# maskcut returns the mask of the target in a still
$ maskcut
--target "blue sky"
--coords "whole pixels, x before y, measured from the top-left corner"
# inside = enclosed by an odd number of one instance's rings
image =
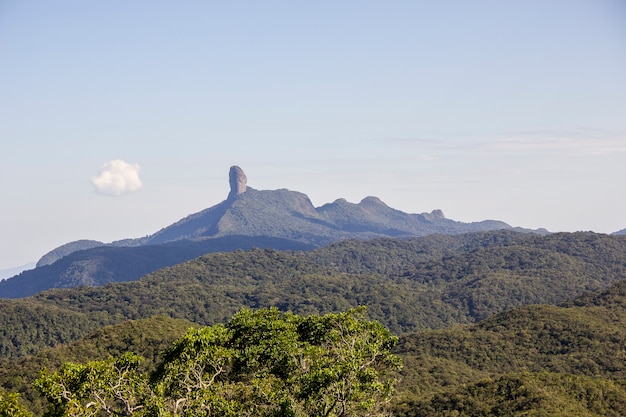
[[[1,0],[0,5],[0,269],[22,265],[67,242],[78,239],[113,240],[149,234],[187,215],[221,202],[228,193],[228,168],[236,163],[246,172],[249,186],[259,189],[285,188],[306,193],[317,207],[341,197],[354,202],[373,194],[392,207],[415,214],[441,208],[448,218],[461,221],[502,220],[516,226],[563,231],[590,230],[607,233],[626,228],[626,4],[622,0],[416,1],[65,1]]]

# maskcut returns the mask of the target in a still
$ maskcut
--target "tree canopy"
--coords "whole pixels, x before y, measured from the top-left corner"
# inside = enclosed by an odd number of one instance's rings
[[[15,393],[11,393],[4,390],[5,389],[0,388],[0,417],[30,417],[33,415],[19,402],[19,394]]]
[[[242,307],[258,309],[273,306],[305,315],[342,311],[362,305],[368,305],[368,317],[379,321],[397,335],[427,328],[433,329],[479,321],[493,314],[527,304],[558,304],[590,291],[604,289],[626,276],[626,237],[584,233],[568,233],[540,236],[504,231],[457,236],[433,236],[417,239],[377,239],[366,241],[346,241],[308,252],[287,252],[258,249],[206,255],[182,264],[155,272],[137,281],[71,289],[57,289],[19,300],[0,299],[0,358],[16,358],[34,354],[43,348],[77,340],[104,326],[132,319],[166,316],[189,320],[204,326],[225,322]],[[133,260],[120,260],[122,265],[133,264]]]
[[[67,363],[55,373],[43,371],[34,384],[49,402],[48,416],[146,415],[169,416],[317,416],[338,417],[387,415],[389,403],[394,392],[394,373],[401,365],[399,358],[390,353],[398,339],[378,322],[366,320],[364,308],[322,315],[302,316],[271,308],[258,310],[242,309],[229,322],[199,329],[191,329],[165,352],[161,361],[153,372],[142,371],[141,357],[133,353],[126,353],[118,357],[83,364]]]

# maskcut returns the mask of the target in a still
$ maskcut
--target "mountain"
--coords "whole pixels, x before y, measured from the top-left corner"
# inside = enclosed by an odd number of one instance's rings
[[[528,304],[558,304],[589,291],[603,289],[626,277],[626,237],[590,233],[559,233],[542,236],[509,231],[496,231],[456,235],[437,235],[408,239],[381,238],[369,240],[346,240],[309,251],[278,251],[271,249],[255,249],[207,254],[181,264],[158,270],[137,281],[113,283],[104,286],[49,290],[25,299],[0,299],[0,357],[18,357],[35,353],[44,347],[75,340],[104,325],[159,315],[190,320],[203,326],[223,322],[242,307],[259,308],[274,306],[300,314],[318,314],[367,305],[371,316],[398,334],[424,329],[435,329],[457,324],[474,323],[496,313]]]
[[[58,260],[75,252],[89,249],[97,247],[105,246],[105,243],[93,240],[80,240],[71,242],[61,246],[49,252],[40,258],[40,260],[36,263],[36,267],[42,267],[48,265],[50,265]]]
[[[369,239],[379,237],[413,237],[434,234],[457,234],[513,228],[502,221],[489,220],[472,223],[465,223],[447,219],[440,210],[421,214],[408,214],[389,207],[376,197],[367,197],[357,204],[350,203],[342,198],[316,209],[305,194],[284,189],[260,191],[247,186],[247,179],[241,168],[233,166],[229,174],[231,190],[226,200],[212,207],[186,217],[175,223],[143,238],[122,240],[105,245],[97,241],[83,240],[66,244],[45,255],[38,263],[38,267],[0,283],[0,298],[24,297],[49,288],[70,287],[83,285],[96,286],[112,282],[135,280],[144,274],[190,259],[204,253],[248,248],[255,246],[297,250],[325,245],[344,239]],[[545,229],[534,232],[546,233]]]
[[[420,214],[408,214],[391,208],[375,197],[367,197],[357,204],[350,203],[342,198],[316,209],[305,194],[284,189],[274,190],[257,190],[247,186],[247,179],[241,168],[233,166],[229,174],[231,189],[228,198],[220,204],[189,216],[145,238],[123,241],[123,245],[153,245],[182,240],[200,240],[234,235],[245,236],[271,236],[318,246],[345,239],[367,239],[377,237],[422,236],[435,233],[454,234],[512,228],[508,224],[498,221],[485,221],[473,223],[464,223],[446,219],[441,210]]]
[[[612,233],[615,235],[626,235],[626,229],[623,229],[619,231]]]

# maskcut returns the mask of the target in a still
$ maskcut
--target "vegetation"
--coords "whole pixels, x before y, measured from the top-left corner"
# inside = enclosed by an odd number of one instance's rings
[[[139,415],[155,409],[171,415],[194,415],[207,404],[222,413],[242,413],[244,402],[259,415],[278,415],[289,407],[298,416],[325,402],[312,397],[314,379],[291,361],[290,351],[321,361],[319,377],[330,384],[332,377],[321,372],[343,362],[330,355],[319,355],[321,348],[302,336],[303,322],[326,338],[322,317],[344,317],[346,309],[360,324],[376,320],[400,336],[392,352],[403,360],[403,369],[378,374],[383,382],[398,379],[398,392],[391,403],[384,389],[376,403],[391,408],[394,416],[626,416],[626,249],[624,237],[582,233],[536,236],[510,232],[494,232],[456,236],[432,236],[414,240],[386,239],[343,242],[308,252],[282,252],[258,249],[208,255],[152,274],[139,281],[113,284],[102,287],[52,291],[22,300],[0,300],[1,339],[4,358],[0,362],[0,404],[40,416],[48,400],[52,405],[51,414],[69,415],[67,404],[96,407],[95,393],[105,400],[100,407],[120,407],[127,401],[126,412]],[[82,385],[79,397],[59,398],[59,383],[111,380],[122,371],[133,376],[132,388],[116,400],[114,391],[98,391],[103,385]],[[213,360],[227,364],[203,396],[176,381],[187,365],[208,371],[196,382],[205,384]],[[48,370],[38,385],[43,397],[29,386],[44,366]],[[367,321],[362,311],[349,310],[357,305],[368,305]],[[203,358],[200,350],[210,346],[213,353]],[[239,360],[248,353],[257,359]],[[183,399],[182,392],[199,394]],[[289,377],[279,369],[293,370]]]
[[[404,367],[396,373],[387,373],[388,378],[396,377],[400,382],[397,399],[390,404],[395,416],[541,416],[545,415],[620,416],[626,413],[626,281],[622,281],[607,290],[585,295],[560,306],[537,305],[522,307],[499,314],[475,324],[403,335],[392,352],[404,360]],[[202,359],[202,350],[207,341],[218,340],[228,331],[233,332],[228,339],[230,346],[253,345],[247,352],[270,352],[265,365],[274,364],[273,373],[286,363],[295,340],[304,340],[291,324],[303,322],[303,317],[272,309],[255,312],[248,310],[240,313],[228,324],[190,331],[171,345],[164,356],[157,355],[164,347],[154,348],[156,341],[165,336],[172,340],[180,336],[191,323],[161,317],[107,327],[78,342],[43,351],[36,356],[12,362],[11,367],[2,365],[4,382],[19,375],[30,381],[35,380],[39,367],[48,366],[48,376],[96,375],[126,366],[138,375],[144,375],[143,385],[150,398],[165,390],[166,375],[181,375],[181,369],[209,358],[217,361],[230,358],[229,353],[217,344],[213,353]],[[29,409],[41,416],[43,405],[41,401],[30,404]],[[185,391],[179,384],[168,388],[169,396]],[[333,359],[319,368],[330,369],[341,361]],[[138,352],[147,359],[141,361],[135,356],[123,354],[129,351]],[[25,395],[22,400],[29,400],[34,394],[8,387]],[[12,393],[11,404],[25,409]],[[74,365],[63,368],[60,363],[74,360]],[[249,390],[239,401],[251,401]],[[239,369],[250,369],[250,365],[240,362]],[[167,397],[171,412],[173,397]],[[232,389],[238,395],[244,395],[244,391]],[[91,402],[85,396],[81,405]],[[114,356],[107,359],[108,350]]]
[[[0,417],[31,417],[32,415],[20,401],[19,395],[15,393],[8,392],[0,388]]]
[[[482,380],[434,395],[430,401],[405,404],[396,411],[397,415],[408,417],[429,417],[433,416],[452,417],[486,416],[533,417],[547,416],[558,417],[622,417],[626,411],[626,386],[623,382],[575,375],[541,372],[539,373],[515,373]]]
[[[125,247],[107,245],[73,252],[51,264],[26,271],[15,277],[0,282],[0,298],[13,298],[26,297],[51,288],[70,288],[84,286],[98,286],[113,282],[135,281],[147,274],[164,267],[184,262],[204,254],[220,251],[230,251],[238,249],[263,248],[302,250],[311,249],[312,245],[272,237],[253,237],[230,236],[226,237],[199,241],[183,241],[166,244]],[[51,253],[54,258],[60,248]],[[43,257],[43,263],[48,261]]]
[[[148,319],[126,321],[112,326],[105,326],[95,331],[86,337],[74,342],[42,350],[33,355],[16,360],[0,359],[0,385],[8,390],[21,393],[23,401],[28,404],[30,409],[39,415],[43,413],[45,403],[43,398],[33,389],[31,385],[38,375],[41,369],[45,368],[52,372],[60,369],[65,362],[84,362],[104,360],[111,356],[118,357],[127,352],[134,352],[146,359],[142,363],[142,369],[146,370],[154,367],[161,353],[188,330],[199,326],[189,321],[156,316]]]
[[[167,350],[157,368],[149,374],[141,371],[142,357],[132,353],[83,364],[66,362],[56,373],[44,371],[33,385],[48,399],[50,408],[47,415],[56,416],[137,415],[206,416],[384,416],[394,390],[394,381],[389,372],[400,367],[400,360],[389,352],[398,339],[377,322],[365,320],[363,309],[354,309],[347,312],[304,317],[272,309],[254,310],[241,310],[227,324],[190,330]]]
[[[495,315],[477,324],[433,331],[426,331],[404,336],[395,351],[404,359],[405,367],[402,372],[402,385],[407,388],[397,406],[396,414],[411,416],[498,416],[537,415],[618,416],[626,415],[626,281],[621,281],[608,290],[583,296],[560,306],[539,305],[522,307]]]
[[[189,320],[202,325],[222,323],[243,307],[262,308],[273,306],[299,314],[322,314],[367,305],[370,318],[381,322],[395,333],[400,334],[421,329],[435,329],[461,323],[473,323],[496,313],[522,305],[538,303],[556,304],[587,292],[604,288],[626,276],[626,238],[588,233],[560,234],[541,236],[501,231],[457,236],[431,236],[412,240],[378,239],[367,241],[346,241],[308,252],[283,252],[261,249],[209,254],[185,263],[157,271],[138,281],[43,292],[33,297],[17,300],[0,300],[0,321],[7,324],[0,330],[0,353],[6,358],[31,354],[45,347],[75,340],[104,325],[159,315]]]
[[[578,415],[587,416],[624,415],[626,362],[626,282],[622,281],[607,290],[585,295],[560,306],[537,305],[522,307],[496,315],[474,325],[456,326],[448,329],[423,331],[402,336],[393,352],[403,359],[405,366],[397,376],[401,380],[398,399],[394,403],[394,415],[401,416],[457,415]],[[35,356],[1,366],[5,373],[2,382],[6,387],[23,393],[25,401],[34,395],[6,382],[15,381],[18,375],[29,381],[33,381],[40,366],[47,366],[51,371],[60,369],[59,364],[65,361],[104,360],[108,351],[117,357],[128,351],[136,351],[147,358],[141,364],[142,373],[154,368],[161,348],[154,348],[157,339],[169,335],[169,341],[177,338],[190,323],[163,318],[155,318],[106,327],[77,343],[46,350]],[[265,328],[252,321],[258,334],[268,334]],[[279,345],[289,347],[292,337],[281,341]],[[40,413],[41,401],[29,408]],[[246,332],[256,346],[263,343]]]

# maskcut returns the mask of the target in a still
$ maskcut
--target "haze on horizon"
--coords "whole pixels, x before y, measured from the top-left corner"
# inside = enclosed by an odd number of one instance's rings
[[[317,207],[341,197],[355,203],[367,196],[377,196],[389,206],[412,214],[441,209],[448,218],[461,221],[502,220],[514,226],[562,231],[591,230],[607,234],[626,228],[626,52],[626,3],[620,0],[489,1],[289,2],[147,2],[24,1],[9,0],[0,3],[0,171],[2,190],[0,204],[0,271],[34,261],[53,248],[77,239],[111,241],[150,234],[192,213],[222,202],[228,194],[228,168],[239,164],[247,174],[249,186],[258,189],[286,188],[307,194]]]

